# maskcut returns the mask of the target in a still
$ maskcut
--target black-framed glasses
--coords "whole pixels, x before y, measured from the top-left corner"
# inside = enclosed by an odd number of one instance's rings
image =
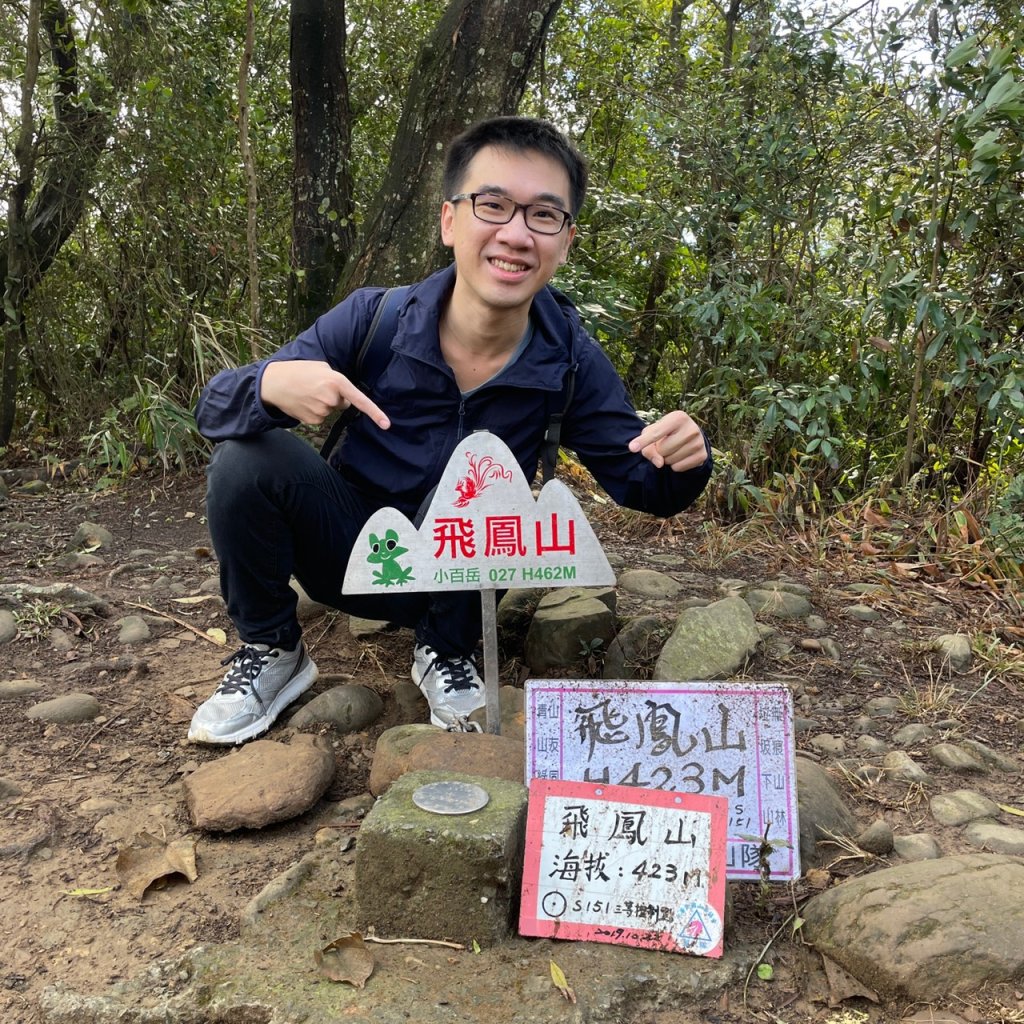
[[[465,193],[450,197],[449,202],[454,203],[463,200],[471,200],[474,217],[487,223],[499,225],[510,223],[518,210],[522,210],[526,226],[535,233],[547,235],[555,235],[561,232],[573,219],[571,214],[560,208],[538,203],[523,204],[517,203],[505,196],[491,193]]]

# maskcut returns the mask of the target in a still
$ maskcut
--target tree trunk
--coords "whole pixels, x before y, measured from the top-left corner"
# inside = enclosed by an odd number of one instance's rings
[[[3,367],[0,371],[0,446],[9,442],[15,420],[18,354],[25,340],[24,304],[78,224],[92,183],[96,164],[109,134],[108,114],[90,98],[89,102],[80,102],[76,42],[69,13],[57,0],[43,0],[39,16],[40,27],[47,35],[55,71],[53,98],[55,121],[48,158],[42,167],[40,184],[34,195],[30,198],[38,167],[34,150],[28,157],[18,156],[19,178],[9,199],[7,236],[0,236],[0,281],[4,282],[5,301],[0,311],[0,324],[4,339]],[[26,165],[31,169],[26,179],[24,173]]]
[[[351,122],[345,54],[346,33],[344,0],[291,0],[290,67],[294,138],[292,269],[289,310],[294,328],[302,329],[333,304],[335,287],[354,244],[352,178],[349,170],[351,151]]]
[[[2,367],[0,371],[0,445],[6,445],[12,434],[15,420],[19,357],[26,335],[24,320],[25,285],[29,275],[29,256],[25,214],[34,171],[34,122],[32,106],[40,59],[39,35],[40,21],[40,0],[30,0],[27,28],[26,63],[21,88],[20,121],[14,149],[17,178],[10,191],[7,203],[8,238],[6,267],[3,282],[3,309],[5,314]]]
[[[654,376],[667,340],[666,332],[657,330],[659,316],[658,303],[668,286],[671,257],[666,251],[654,255],[643,311],[637,329],[633,332],[630,347],[634,355],[623,380],[635,404],[646,409],[654,393]]]
[[[257,229],[258,199],[256,169],[250,142],[249,117],[248,79],[255,43],[255,21],[254,0],[246,0],[246,26],[242,57],[240,61],[238,84],[239,122],[239,144],[247,186],[247,226],[246,235],[248,262],[248,284],[250,296],[250,328],[255,331],[259,329],[261,316],[260,303],[260,284]]]
[[[418,57],[391,152],[387,175],[371,206],[361,250],[349,264],[340,283],[339,296],[365,284],[391,285],[415,280],[445,264],[448,258],[438,239],[438,226],[444,146],[458,133],[481,118],[515,113],[541,44],[561,0],[452,0]]]

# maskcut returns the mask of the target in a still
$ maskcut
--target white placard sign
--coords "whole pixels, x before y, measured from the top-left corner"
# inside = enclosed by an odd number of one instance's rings
[[[520,920],[521,934],[613,943],[714,957],[723,955],[725,799],[538,779],[531,782]]]
[[[358,537],[343,581],[343,593],[412,592],[454,590],[489,590],[576,585],[612,585],[616,579],[597,539],[572,492],[557,479],[547,482],[535,500],[524,474],[507,446],[493,434],[480,430],[468,436],[452,453],[420,528],[395,509],[385,508],[372,515]]]
[[[758,879],[762,877],[761,845],[771,845],[767,865],[771,881],[798,879],[800,871],[792,695],[786,685],[769,683],[529,680],[525,682],[526,754],[526,785],[533,779],[561,779],[728,798],[729,804],[726,868],[729,879]]]

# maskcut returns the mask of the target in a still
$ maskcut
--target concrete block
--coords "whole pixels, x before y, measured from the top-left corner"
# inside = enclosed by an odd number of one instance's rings
[[[413,771],[396,780],[368,814],[359,830],[356,861],[356,886],[360,929],[373,929],[379,936],[443,939],[469,944],[492,945],[514,934],[521,887],[528,791],[522,784],[452,772]],[[443,815],[421,810],[412,801],[412,793],[423,784],[445,780],[475,783],[487,790],[491,801],[479,811],[464,815]]]

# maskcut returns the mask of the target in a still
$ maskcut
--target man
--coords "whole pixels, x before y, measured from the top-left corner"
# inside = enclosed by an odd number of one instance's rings
[[[294,574],[312,598],[343,610],[416,628],[412,676],[427,698],[435,726],[465,730],[469,715],[484,704],[483,686],[472,656],[482,633],[477,593],[340,595],[350,551],[363,525],[376,510],[389,505],[412,517],[422,508],[457,443],[474,429],[488,429],[508,444],[528,479],[533,478],[550,412],[560,410],[567,373],[574,367],[572,398],[564,412],[562,438],[618,503],[665,517],[682,510],[700,494],[711,473],[710,451],[703,434],[686,413],[677,410],[646,426],[636,414],[612,365],[582,327],[573,305],[547,285],[568,254],[586,187],[586,167],[579,153],[548,123],[528,118],[504,117],[481,122],[455,139],[447,154],[440,222],[442,240],[454,252],[454,265],[414,286],[402,303],[387,363],[366,395],[353,382],[356,356],[384,290],[360,288],[266,361],[220,373],[206,386],[195,413],[201,433],[218,442],[208,470],[208,518],[228,611],[243,641],[219,687],[194,715],[188,737],[195,742],[238,744],[266,731],[283,709],[314,683],[318,672],[302,643],[289,578]],[[316,423],[351,404],[361,411],[329,465],[310,445],[283,428]]]

